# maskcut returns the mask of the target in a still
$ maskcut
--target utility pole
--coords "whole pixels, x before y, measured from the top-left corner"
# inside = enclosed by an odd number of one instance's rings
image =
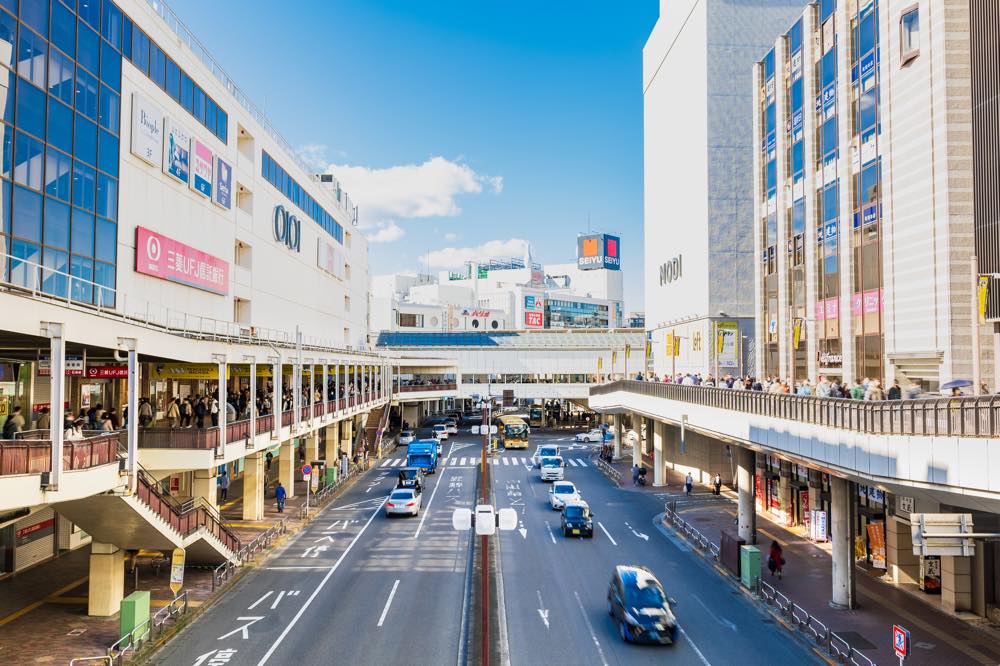
[[[481,564],[482,595],[481,599],[482,619],[482,643],[481,647],[482,665],[489,666],[489,649],[490,645],[489,636],[489,607],[490,603],[489,590],[489,535],[483,534],[481,538],[481,551],[482,555]],[[481,459],[481,501],[484,506],[489,504],[489,491],[487,485],[487,453],[490,437],[489,406],[490,397],[488,393],[482,404],[482,429],[483,435]]]

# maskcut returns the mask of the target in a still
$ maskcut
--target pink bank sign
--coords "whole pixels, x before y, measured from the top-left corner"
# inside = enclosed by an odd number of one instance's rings
[[[226,295],[228,291],[228,263],[221,259],[149,230],[142,227],[136,227],[136,261],[135,270],[139,273],[204,290],[221,295]]]

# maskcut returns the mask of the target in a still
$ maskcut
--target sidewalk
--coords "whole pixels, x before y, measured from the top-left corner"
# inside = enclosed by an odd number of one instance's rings
[[[965,620],[933,607],[902,587],[881,581],[877,576],[882,572],[858,567],[856,571],[857,608],[849,611],[833,610],[828,604],[832,592],[830,544],[815,544],[774,521],[769,514],[757,513],[758,546],[762,552],[762,578],[826,625],[876,664],[893,664],[897,662],[890,643],[892,626],[899,622],[911,632],[911,654],[907,664],[1000,664],[1000,631],[980,618]],[[683,474],[668,469],[666,487],[634,487],[631,483],[631,454],[613,465],[623,474],[623,488],[636,492],[652,492],[666,502],[675,500],[677,513],[710,540],[718,545],[721,530],[734,531],[736,518],[736,492],[724,485],[721,496],[713,495],[709,487],[697,485],[689,498],[683,494]],[[782,544],[786,561],[783,579],[774,578],[766,568],[766,553],[773,539]]]

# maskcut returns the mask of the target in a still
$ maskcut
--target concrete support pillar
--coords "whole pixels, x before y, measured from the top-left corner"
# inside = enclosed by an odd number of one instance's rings
[[[832,597],[829,605],[836,609],[851,609],[855,607],[854,533],[854,507],[853,484],[846,479],[830,476],[831,492],[831,513],[832,579]]]
[[[633,420],[636,426],[636,430],[639,436],[633,445],[633,466],[641,466],[642,462],[641,454],[643,445],[643,430],[642,426],[643,420],[639,417],[635,417]]]
[[[112,544],[92,542],[89,569],[88,616],[109,617],[118,613],[124,596],[125,563],[123,550]]]
[[[313,431],[305,439],[305,453],[306,463],[310,463],[320,458],[319,447],[319,439],[318,432]]]
[[[341,434],[342,442],[342,450],[347,454],[349,458],[353,458],[354,453],[353,448],[353,418],[349,419],[345,419],[341,424],[343,429]]]
[[[335,424],[326,428],[326,437],[324,457],[326,464],[326,468],[325,485],[331,485],[335,480],[335,470],[339,469],[340,428],[339,424]]]
[[[653,445],[653,483],[654,487],[662,487],[665,483],[665,470],[663,453],[666,434],[666,424],[654,420]]]
[[[622,455],[622,448],[624,432],[623,423],[623,415],[617,414],[613,416],[615,429],[614,434],[614,446],[613,459],[617,461],[621,459]]]
[[[748,544],[756,544],[754,493],[755,456],[753,451],[738,446],[736,450],[737,462],[737,482],[738,500],[737,504],[738,514],[738,535]]]
[[[218,497],[217,469],[214,467],[207,469],[197,469],[193,471],[192,497],[196,500],[200,498],[214,508],[218,509],[217,495]]]
[[[794,523],[792,489],[791,484],[791,464],[786,461],[781,461],[779,475],[779,493],[780,509],[785,526],[792,526]]]
[[[264,453],[249,454],[245,459],[245,471],[243,483],[243,520],[262,520],[264,516],[264,488],[266,481]]]
[[[886,545],[887,577],[896,583],[917,583],[919,579],[919,556],[913,553],[912,539],[910,526],[891,516],[886,520]]]
[[[58,490],[63,465],[64,411],[63,407],[66,393],[65,384],[65,346],[63,336],[63,324],[54,322],[42,322],[42,335],[48,336],[50,340],[50,423],[48,436],[51,443],[50,452],[50,471],[48,477],[48,490]],[[128,448],[128,468],[131,474],[135,468],[135,446]],[[26,416],[28,430],[32,427],[30,409]],[[135,409],[128,413],[134,421]],[[132,443],[132,437],[127,440]],[[129,432],[134,432],[134,427]]]
[[[959,556],[941,556],[941,602],[944,609],[952,612],[972,610],[972,558]]]
[[[294,497],[295,493],[294,488],[296,461],[296,440],[292,439],[281,443],[279,447],[278,466],[278,481],[285,487],[286,493],[286,498]]]
[[[982,539],[975,541],[975,556],[970,558],[971,574],[971,611],[980,617],[987,617],[985,549],[986,544]]]

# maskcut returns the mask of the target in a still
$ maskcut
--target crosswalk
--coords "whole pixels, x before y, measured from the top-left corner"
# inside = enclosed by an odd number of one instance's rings
[[[531,458],[520,456],[503,456],[488,459],[489,463],[495,466],[532,466]],[[480,457],[466,457],[455,456],[440,459],[439,466],[465,467],[479,465]],[[402,467],[406,465],[406,458],[390,458],[383,461],[378,467],[384,468]],[[591,463],[582,458],[564,458],[568,467],[589,467]]]

